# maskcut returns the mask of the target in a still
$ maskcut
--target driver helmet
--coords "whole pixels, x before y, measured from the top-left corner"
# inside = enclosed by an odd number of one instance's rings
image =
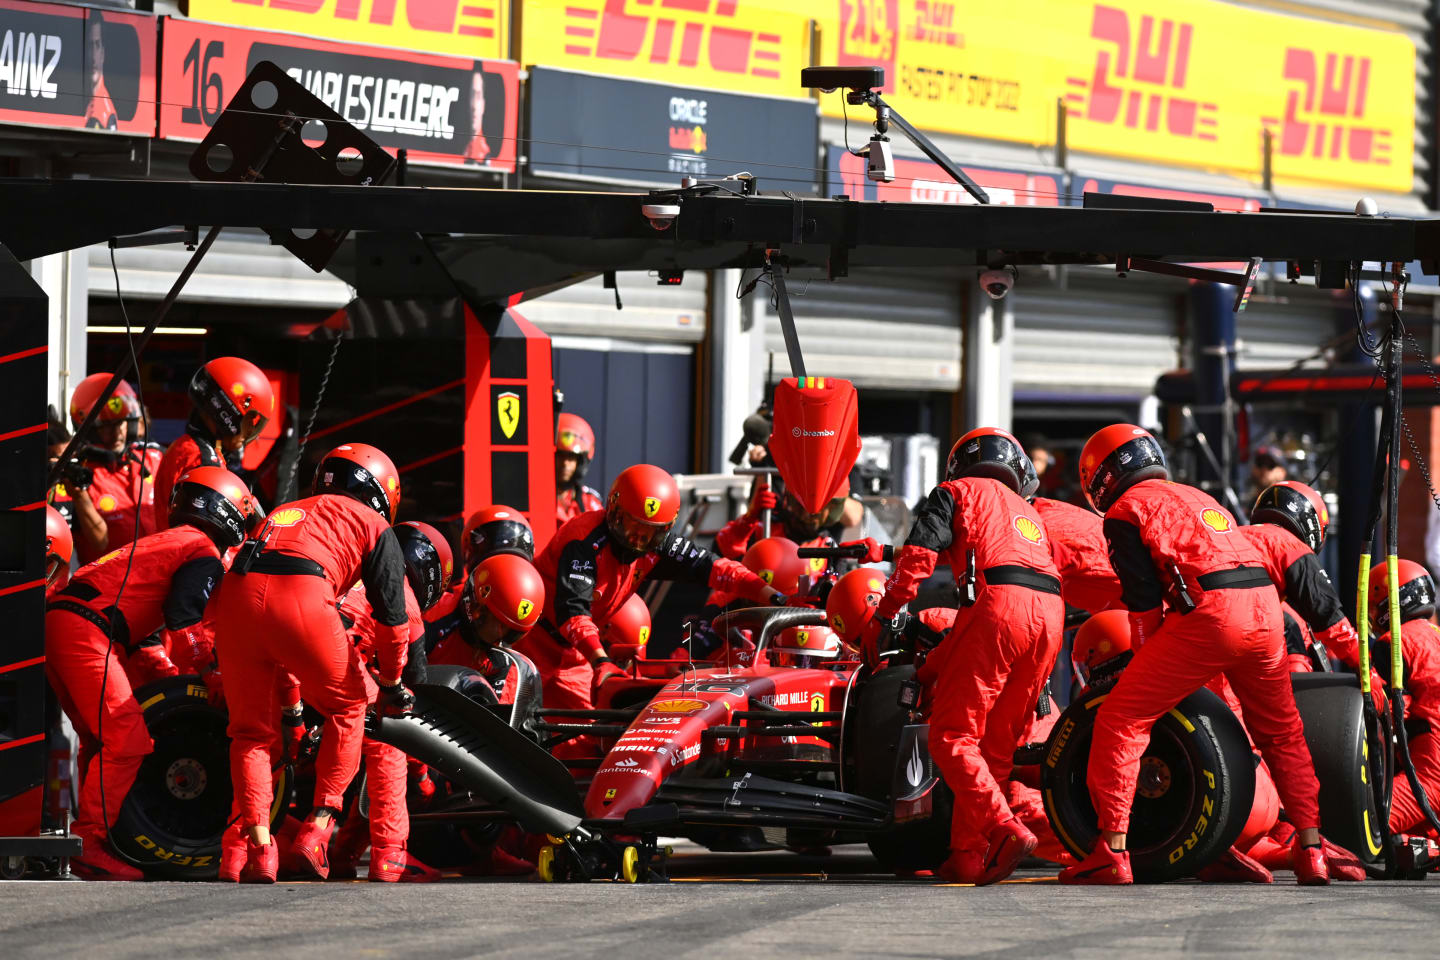
[[[775,515],[789,539],[799,543],[815,539],[827,528],[840,523],[848,495],[846,487],[842,485],[839,494],[831,499],[820,512],[810,513],[788,489],[782,495]]]
[[[800,625],[783,629],[770,644],[771,662],[776,666],[806,668],[819,667],[821,661],[841,659],[844,653],[844,646],[840,637],[831,628],[821,625]]]

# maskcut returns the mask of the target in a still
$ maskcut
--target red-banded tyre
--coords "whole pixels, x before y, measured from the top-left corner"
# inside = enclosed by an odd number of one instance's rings
[[[221,836],[229,820],[232,798],[226,711],[209,704],[206,687],[197,677],[170,677],[145,685],[135,692],[155,749],[143,762],[137,780],[123,803],[111,832],[113,846],[150,876],[186,880],[213,879],[218,872]],[[278,823],[291,792],[291,770],[283,765],[274,775],[276,791],[271,808],[271,825]]]
[[[1141,762],[1136,796],[1132,806],[1128,842],[1136,882],[1162,882],[1190,876],[1213,861],[1236,841],[1252,808],[1255,785],[1254,757],[1242,726],[1220,698],[1203,688],[1185,699],[1156,722]],[[1090,798],[1086,777],[1096,714],[1109,690],[1087,691],[1063,713],[1049,738],[1041,766],[1042,790],[1046,812],[1058,838],[1078,859],[1088,855],[1099,837],[1097,816]]]

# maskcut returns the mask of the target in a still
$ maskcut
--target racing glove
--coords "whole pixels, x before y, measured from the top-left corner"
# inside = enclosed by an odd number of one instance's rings
[[[1354,669],[1358,666],[1358,635],[1348,619],[1342,616],[1336,623],[1324,629],[1315,631],[1315,637],[1323,643],[1327,651],[1348,666]]]
[[[291,764],[299,765],[304,757],[308,733],[304,721],[302,704],[298,703],[293,707],[282,710],[282,738],[286,758]]]
[[[581,614],[571,617],[558,626],[558,630],[563,638],[588,658],[598,654],[603,654],[603,647],[599,629],[590,616]]]
[[[599,691],[605,680],[614,676],[626,676],[625,671],[607,657],[603,657],[593,663],[594,671],[591,694],[593,702],[598,696]]]
[[[885,559],[884,555],[885,545],[879,543],[872,538],[865,538],[858,540],[842,542],[840,547],[849,547],[864,546],[867,552],[861,557],[857,558],[861,564],[883,562]]]
[[[766,510],[775,510],[779,504],[778,496],[770,486],[768,482],[762,481],[756,486],[745,516],[753,524],[761,521]]]
[[[213,634],[205,627],[204,620],[186,627],[175,629],[167,629],[163,632],[168,648],[173,652],[172,660],[177,668],[186,673],[194,673],[202,676],[216,669]]]
[[[224,707],[226,703],[224,689],[220,672],[212,666],[199,674],[207,690],[207,697],[211,705],[217,707]]]
[[[707,585],[712,589],[738,595],[759,604],[780,605],[785,604],[785,596],[775,590],[755,573],[738,562],[717,557],[712,565]]]
[[[1132,649],[1138,651],[1145,641],[1154,636],[1163,622],[1163,609],[1158,606],[1149,610],[1141,611],[1130,611],[1129,615],[1132,637]]]
[[[399,717],[408,715],[412,713],[415,705],[415,698],[413,692],[402,682],[398,682],[391,686],[379,685],[379,695],[375,705],[377,714],[384,717]]]
[[[918,594],[919,587],[934,571],[939,556],[936,550],[917,545],[907,544],[895,555],[895,569],[886,584],[885,594],[876,611],[875,618],[882,621],[889,621]]]
[[[178,676],[180,671],[167,655],[163,646],[156,640],[148,638],[132,649],[127,659],[143,682],[149,682],[160,678]]]

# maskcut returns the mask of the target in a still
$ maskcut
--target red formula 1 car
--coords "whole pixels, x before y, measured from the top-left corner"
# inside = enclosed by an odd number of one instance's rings
[[[899,701],[914,668],[898,664],[872,674],[852,659],[796,656],[793,646],[780,651],[775,639],[788,628],[823,624],[821,610],[759,608],[733,612],[716,619],[716,630],[749,629],[756,632],[755,649],[747,664],[676,661],[638,664],[634,676],[606,683],[596,711],[542,711],[538,729],[557,743],[581,737],[597,746],[593,757],[564,759],[585,791],[583,824],[541,850],[537,869],[545,880],[615,877],[634,882],[664,870],[655,840],[661,836],[685,836],[720,852],[778,846],[807,851],[837,843],[867,842],[884,867],[902,871],[934,868],[948,855],[950,797],[928,757],[926,727]]]

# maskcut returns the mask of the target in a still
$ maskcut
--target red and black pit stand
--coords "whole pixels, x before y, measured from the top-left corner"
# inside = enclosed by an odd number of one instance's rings
[[[66,830],[42,833],[47,753],[47,689],[44,670],[45,516],[46,464],[46,372],[48,348],[48,297],[6,248],[0,246],[0,359],[0,623],[5,623],[5,640],[0,645],[0,878],[17,879],[25,872],[27,857],[58,860],[60,875],[68,873],[68,858],[81,853],[81,841]]]

